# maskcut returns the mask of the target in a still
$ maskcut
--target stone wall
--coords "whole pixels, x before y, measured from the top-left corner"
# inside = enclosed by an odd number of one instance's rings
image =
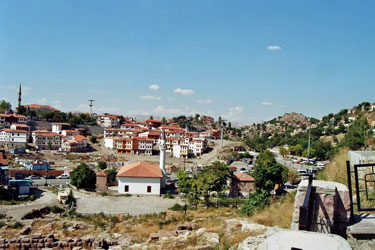
[[[109,242],[103,239],[87,238],[83,239],[75,238],[70,238],[62,240],[56,239],[53,234],[48,235],[44,236],[40,234],[34,234],[30,236],[22,236],[8,240],[0,238],[0,249],[41,249],[45,248],[58,249],[71,249],[92,248],[103,248],[107,249],[109,246],[118,245],[117,242]]]
[[[325,233],[331,233],[346,237],[346,231],[348,220],[350,216],[350,205],[349,190],[345,185],[338,183],[318,180],[314,180],[312,185],[316,187],[316,192],[314,198],[313,221],[311,227],[311,231]],[[300,206],[303,205],[308,184],[308,180],[304,180],[299,184],[297,193],[295,199],[293,219],[291,229],[298,230]]]

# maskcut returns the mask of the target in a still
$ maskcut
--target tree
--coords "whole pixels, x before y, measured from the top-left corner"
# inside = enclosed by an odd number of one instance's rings
[[[276,184],[283,185],[287,179],[288,173],[288,168],[276,162],[275,158],[271,152],[267,150],[259,155],[255,164],[254,169],[253,176],[255,179],[257,192],[264,190],[269,194],[274,189]]]
[[[26,109],[22,104],[21,106],[16,108],[17,112],[17,114],[19,114],[24,115],[26,113]]]
[[[0,113],[2,113],[11,109],[11,104],[8,102],[4,100],[3,99],[0,103]]]
[[[270,198],[266,191],[262,190],[262,191],[254,193],[252,193],[249,195],[249,199],[247,199],[244,205],[241,210],[241,211],[243,214],[247,214],[249,216],[256,210],[262,209],[268,205],[269,205],[270,201]]]
[[[96,175],[95,173],[90,167],[83,163],[82,163],[76,167],[71,173],[71,184],[77,187],[78,188],[95,188],[96,180]]]
[[[153,120],[154,119],[152,115],[148,118],[151,120]]]
[[[280,147],[279,150],[280,153],[283,157],[284,159],[287,154],[288,156],[288,150],[283,147]]]
[[[89,137],[90,142],[94,144],[97,143],[97,137],[95,136],[90,136],[90,139]]]
[[[110,168],[107,172],[108,180],[108,182],[112,182],[112,183],[116,181],[116,178],[117,172],[116,168],[112,167],[114,168]]]
[[[164,117],[163,116],[161,122],[164,124],[166,124],[166,118]]]
[[[97,162],[97,167],[101,170],[103,170],[107,168],[107,163],[102,161],[98,161],[100,162]]]
[[[348,131],[345,135],[343,139],[340,144],[345,146],[349,146],[351,150],[357,150],[364,146],[365,146],[366,134],[368,133],[369,127],[367,120],[368,119],[362,119],[355,122],[350,126]]]
[[[209,200],[211,192],[215,191],[218,192],[222,191],[226,185],[227,178],[231,176],[232,172],[231,168],[227,165],[219,162],[215,162],[209,166],[205,166],[202,171],[196,174],[192,177],[189,177],[189,174],[185,171],[179,170],[177,176],[179,180],[179,191],[183,193],[187,194],[188,199],[196,202],[202,197],[204,198],[206,206],[209,207]]]

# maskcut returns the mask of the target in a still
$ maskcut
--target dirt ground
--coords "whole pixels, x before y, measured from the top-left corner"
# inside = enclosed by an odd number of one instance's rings
[[[145,214],[149,214],[158,213],[166,211],[176,203],[181,203],[181,199],[177,197],[174,199],[163,198],[158,196],[138,196],[140,197],[134,195],[130,197],[114,196],[104,196],[93,194],[86,194],[76,191],[75,190],[74,195],[77,202],[77,212],[85,214],[94,214],[102,212],[105,214],[122,214],[135,216]]]

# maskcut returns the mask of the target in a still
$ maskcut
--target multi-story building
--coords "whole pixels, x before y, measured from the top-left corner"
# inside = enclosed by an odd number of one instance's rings
[[[38,112],[36,111],[49,112],[59,112],[61,111],[51,106],[47,105],[31,104],[29,105],[24,105],[25,109],[28,111],[34,111]]]
[[[87,149],[87,139],[85,136],[79,135],[75,135],[71,136],[67,136],[62,139],[61,150],[67,152],[85,152]]]
[[[61,148],[61,144],[62,140],[61,140],[63,136],[57,133],[49,132],[45,133],[35,133],[33,136],[33,142],[39,150],[57,150]]]
[[[28,132],[24,130],[16,129],[3,129],[1,130],[0,131],[0,144],[8,148],[13,148],[11,149],[18,148],[26,148],[27,140],[28,136]]]
[[[102,127],[108,128],[112,128],[119,127],[120,126],[121,118],[123,116],[119,115],[110,114],[104,113],[106,114],[99,115],[96,117],[97,121],[98,124]]]
[[[0,128],[10,128],[11,125],[15,123],[20,124],[27,124],[27,117],[23,115],[13,114],[0,114]]]

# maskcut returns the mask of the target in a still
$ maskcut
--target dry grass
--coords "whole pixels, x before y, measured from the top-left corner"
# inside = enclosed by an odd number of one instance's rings
[[[267,226],[277,226],[281,228],[290,228],[291,223],[294,209],[294,204],[295,192],[291,192],[287,196],[280,199],[271,203],[271,205],[260,211],[256,211],[250,218],[255,222]]]
[[[350,150],[347,148],[341,148],[334,158],[323,170],[319,172],[316,178],[321,180],[332,181],[340,183],[347,185],[347,178],[346,161],[349,160],[348,151]]]

